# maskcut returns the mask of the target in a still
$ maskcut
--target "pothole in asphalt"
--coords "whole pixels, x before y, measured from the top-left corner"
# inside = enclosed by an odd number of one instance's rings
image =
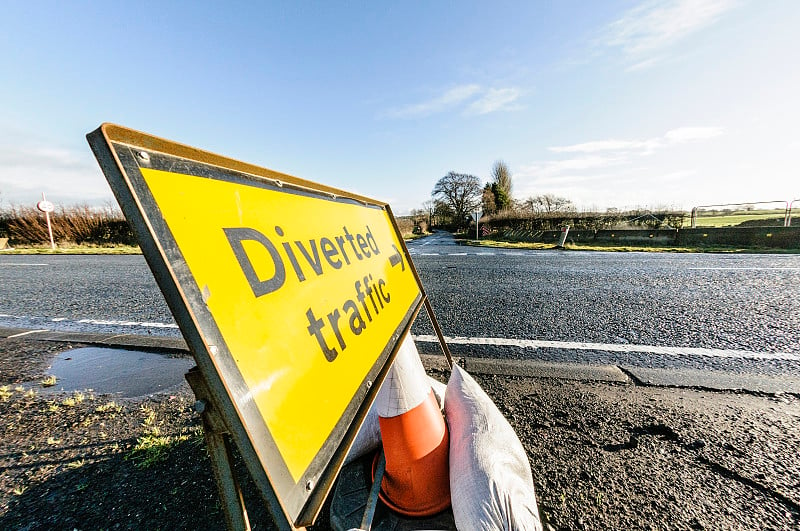
[[[83,347],[59,353],[54,360],[47,374],[57,377],[55,385],[43,388],[40,382],[35,383],[41,393],[67,392],[91,390],[99,394],[114,394],[124,398],[133,398],[167,391],[185,381],[184,374],[195,364],[193,359],[175,358],[151,352],[94,347]]]

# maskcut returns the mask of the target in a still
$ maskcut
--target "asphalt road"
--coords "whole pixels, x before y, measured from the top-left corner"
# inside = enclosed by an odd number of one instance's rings
[[[800,255],[639,253],[505,250],[456,245],[449,235],[439,234],[409,243],[409,249],[446,335],[479,338],[533,339],[554,346],[526,353],[524,340],[517,349],[505,346],[505,356],[627,364],[646,366],[721,367],[744,370],[759,367],[798,373],[800,349]],[[414,332],[432,334],[430,325],[420,317]],[[484,345],[463,345],[462,349],[473,355],[486,350]],[[671,352],[659,354],[659,347],[671,347]],[[497,352],[484,354],[499,357]]]
[[[624,364],[635,366],[725,370],[800,375],[800,255],[747,255],[521,251],[460,246],[443,233],[411,242],[408,246],[445,335],[452,338],[451,348],[458,355]],[[167,335],[180,334],[142,256],[20,256],[0,254],[0,326],[52,330]],[[423,311],[412,329],[423,351],[435,352],[438,347],[431,340],[432,328]]]

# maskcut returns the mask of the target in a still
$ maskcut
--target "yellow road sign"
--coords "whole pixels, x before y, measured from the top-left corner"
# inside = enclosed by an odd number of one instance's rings
[[[408,330],[422,302],[422,291],[388,206],[382,203],[200,151],[108,124],[89,135],[90,144],[143,248],[144,253],[206,380],[217,384],[223,415],[246,460],[252,456],[251,474],[264,476],[259,484],[268,485],[292,525],[306,525],[312,521],[337,472],[342,459],[404,333]]]

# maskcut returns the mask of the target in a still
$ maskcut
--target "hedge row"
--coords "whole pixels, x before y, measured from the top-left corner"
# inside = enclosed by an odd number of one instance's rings
[[[109,245],[138,245],[128,223],[119,211],[111,208],[98,209],[86,206],[62,207],[51,213],[50,217],[54,240],[58,243]],[[32,245],[49,242],[49,235],[45,214],[32,207],[13,206],[0,212],[0,237],[8,237],[10,245]]]

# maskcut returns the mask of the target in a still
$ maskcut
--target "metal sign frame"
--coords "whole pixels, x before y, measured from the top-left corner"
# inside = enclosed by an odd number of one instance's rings
[[[280,529],[294,529],[312,524],[333,484],[347,452],[396,354],[401,338],[406,335],[424,302],[433,322],[433,313],[388,204],[217,155],[112,124],[104,124],[87,135],[87,139],[139,243],[143,253],[207,384],[215,408],[224,421],[276,523]],[[410,268],[419,291],[386,345],[380,346],[380,353],[328,439],[300,479],[295,482],[279,456],[275,457],[276,447],[263,418],[256,409],[236,404],[231,393],[246,384],[189,268],[176,241],[142,175],[141,168],[164,169],[170,172],[305,195],[317,199],[347,203],[384,210],[400,243],[399,251]]]

